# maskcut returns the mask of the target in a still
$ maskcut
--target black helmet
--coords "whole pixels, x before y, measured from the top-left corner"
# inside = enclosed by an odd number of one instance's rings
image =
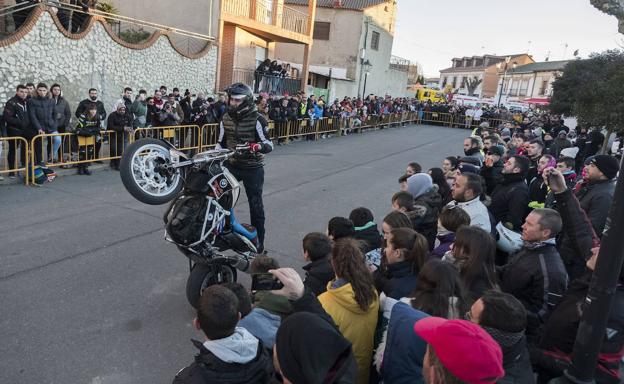
[[[235,107],[228,105],[228,112],[231,117],[236,120],[241,118],[245,116],[249,113],[255,111],[255,106],[253,93],[252,89],[248,86],[242,83],[234,83],[225,90],[229,98],[242,99],[242,103]]]

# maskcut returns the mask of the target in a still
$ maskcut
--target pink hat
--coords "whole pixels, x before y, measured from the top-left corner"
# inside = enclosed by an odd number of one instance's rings
[[[436,317],[428,317],[415,322],[414,331],[428,343],[446,369],[456,377],[464,382],[472,384],[494,383],[504,376],[502,352],[500,346],[487,332],[477,325],[465,320],[448,320]]]

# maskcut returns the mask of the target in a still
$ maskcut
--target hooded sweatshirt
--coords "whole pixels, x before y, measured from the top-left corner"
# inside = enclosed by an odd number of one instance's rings
[[[423,173],[418,173],[411,176],[407,179],[407,190],[415,199],[422,195],[432,188],[433,184],[432,180],[430,175]]]
[[[342,383],[353,383],[356,375],[356,366],[349,341],[345,339],[331,322],[316,314],[304,311],[296,313],[290,316],[283,322],[278,331],[276,337],[277,357],[283,376],[291,382],[299,384]],[[336,369],[332,381],[326,380],[332,368]]]
[[[258,350],[258,339],[244,328],[240,327],[236,327],[234,333],[228,337],[216,340],[208,340],[203,343],[203,346],[221,360],[227,363],[233,363],[244,364],[249,362],[256,357]]]
[[[362,310],[355,300],[354,292],[350,282],[335,288],[331,281],[326,292],[320,295],[318,299],[325,310],[332,318],[345,338],[351,342],[353,346],[353,353],[357,362],[358,370],[358,383],[368,383],[369,373],[373,350],[373,340],[378,318],[379,302],[377,298],[372,302],[366,311]]]

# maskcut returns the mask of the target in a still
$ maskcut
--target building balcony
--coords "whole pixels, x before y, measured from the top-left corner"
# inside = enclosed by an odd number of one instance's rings
[[[308,29],[309,21],[309,15],[305,13],[283,5],[283,1],[279,0],[222,0],[221,4],[221,15],[224,22],[237,25],[239,27],[249,32],[268,39],[272,41],[309,44],[311,40]]]
[[[264,92],[282,96],[286,94],[293,95],[301,89],[301,79],[295,78],[288,78],[271,75],[250,70],[236,68],[233,71],[233,82],[239,82],[250,86],[254,91],[254,93],[259,93]]]

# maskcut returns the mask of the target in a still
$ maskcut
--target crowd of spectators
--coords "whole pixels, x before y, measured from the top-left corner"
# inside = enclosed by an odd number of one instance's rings
[[[397,382],[458,383],[545,383],[558,376],[569,366],[580,319],[588,304],[585,299],[596,262],[619,167],[617,157],[599,153],[604,139],[599,129],[568,129],[558,116],[537,115],[517,123],[478,127],[464,140],[463,155],[443,158],[439,168],[424,169],[416,162],[407,164],[395,193],[387,198],[393,210],[377,222],[368,208],[360,207],[328,221],[326,233],[309,233],[302,239],[303,279],[293,268],[280,268],[276,260],[265,255],[255,259],[251,267],[252,279],[257,274],[271,274],[275,281],[266,288],[247,290],[239,284],[208,287],[201,297],[194,325],[205,335],[204,340],[194,342],[199,351],[193,363],[179,372],[173,383],[268,383],[277,380],[286,383],[392,383]],[[600,383],[620,383],[619,369],[624,349],[624,276],[621,273],[598,361],[595,380]]]

